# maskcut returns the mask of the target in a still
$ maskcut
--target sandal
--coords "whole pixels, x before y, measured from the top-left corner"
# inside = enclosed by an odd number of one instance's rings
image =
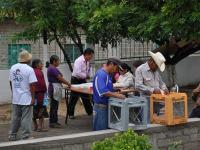
[[[37,129],[37,132],[47,132],[49,130],[47,129]]]

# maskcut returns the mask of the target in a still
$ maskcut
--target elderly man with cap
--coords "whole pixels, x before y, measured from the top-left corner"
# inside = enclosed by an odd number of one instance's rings
[[[141,94],[141,95],[149,97],[152,94],[168,94],[168,90],[165,83],[162,80],[160,75],[159,74],[158,70],[159,68],[162,73],[165,69],[165,61],[166,61],[164,57],[160,52],[154,53],[150,51],[149,52],[149,53],[151,57],[148,61],[137,68],[135,74],[135,88],[139,90]],[[158,113],[160,109],[160,105],[157,105],[156,108],[157,113]],[[148,102],[149,104],[149,101]]]
[[[95,77],[94,75],[93,84],[93,99],[94,103],[93,114],[93,130],[103,130],[108,128],[108,101],[109,97],[113,97],[121,99],[125,99],[125,96],[116,92],[114,92],[113,87],[112,79],[112,75],[117,69],[120,65],[121,63],[119,59],[114,57],[113,58],[109,58],[106,64],[102,68],[97,71]]]
[[[27,64],[30,64],[32,57],[32,56],[28,51],[24,50],[19,53],[18,63],[12,66],[10,70],[9,81],[10,79],[10,84],[12,92],[12,118],[11,127],[9,135],[9,140],[12,141],[17,140],[17,133],[20,127],[21,127],[22,131],[21,135],[21,139],[27,139],[30,137],[32,125],[32,106],[34,103],[35,84],[37,81],[33,68],[32,68]]]

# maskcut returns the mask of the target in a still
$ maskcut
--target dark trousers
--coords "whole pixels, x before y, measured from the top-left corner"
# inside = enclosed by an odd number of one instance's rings
[[[71,91],[70,99],[68,109],[69,109],[68,114],[69,112],[69,116],[74,116],[74,112],[76,104],[79,98],[80,97],[81,97],[84,107],[88,115],[91,115],[92,113],[92,105],[90,99],[90,95],[88,94],[84,94]],[[72,77],[71,80],[71,84],[79,84],[86,83],[86,80],[82,79],[78,79],[74,77]]]
[[[50,97],[51,100],[50,105],[50,116],[49,121],[50,125],[52,123],[57,123],[58,121],[58,113],[57,115],[58,111],[59,102],[53,99],[53,97]]]

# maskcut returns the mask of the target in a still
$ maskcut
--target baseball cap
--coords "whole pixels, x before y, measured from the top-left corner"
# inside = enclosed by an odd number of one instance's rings
[[[117,57],[110,57],[109,59],[108,57],[108,61],[112,62],[117,65],[120,69],[122,69],[121,64],[122,64],[121,60]]]

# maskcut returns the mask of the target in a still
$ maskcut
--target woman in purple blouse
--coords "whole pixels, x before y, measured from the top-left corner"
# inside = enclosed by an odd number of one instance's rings
[[[59,102],[62,98],[62,84],[65,84],[69,86],[70,88],[71,84],[69,82],[64,79],[62,73],[56,68],[59,66],[60,62],[59,57],[56,55],[52,55],[50,58],[50,64],[47,71],[47,75],[49,84],[48,89],[48,93],[51,100],[50,105],[50,112],[49,127],[52,128],[60,128],[62,124],[58,123],[58,116],[57,114],[58,110]]]

